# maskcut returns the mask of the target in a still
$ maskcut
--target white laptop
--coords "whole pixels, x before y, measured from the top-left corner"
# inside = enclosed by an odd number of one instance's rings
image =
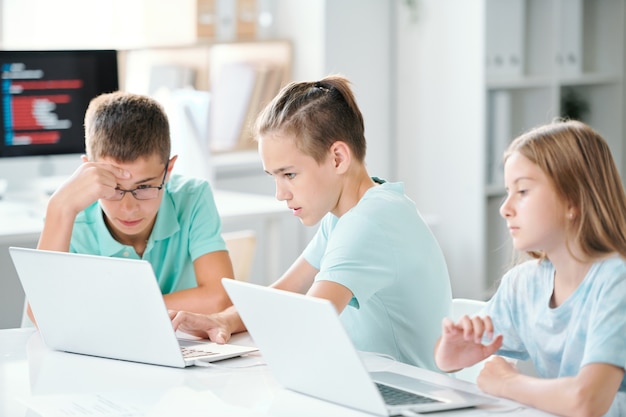
[[[297,392],[380,416],[409,415],[420,413],[466,408],[494,402],[493,398],[474,394],[389,372],[368,372],[345,330],[334,307],[328,300],[311,297],[254,284],[223,279],[223,284],[254,341],[278,382],[286,388]],[[401,390],[399,400],[388,399],[384,391],[392,391],[391,398]]]
[[[203,361],[215,361],[239,356],[257,350],[256,348],[226,344],[222,345],[206,341],[187,340],[177,338],[151,265],[147,261],[11,247],[9,251],[44,343],[51,349],[94,356],[182,368]]]

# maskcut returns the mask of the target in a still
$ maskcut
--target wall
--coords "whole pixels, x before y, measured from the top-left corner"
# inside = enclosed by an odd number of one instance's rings
[[[474,296],[484,274],[479,260],[482,256],[476,243],[483,231],[481,203],[476,201],[482,195],[476,184],[482,184],[484,152],[476,138],[482,135],[483,96],[476,80],[483,80],[482,67],[482,2],[474,0],[419,0],[416,22],[405,1],[369,0],[274,0],[275,19],[274,36],[292,40],[294,53],[293,78],[297,80],[317,79],[338,71],[352,79],[356,96],[364,115],[369,149],[366,161],[371,174],[405,182],[407,194],[415,200],[420,211],[435,223],[434,229],[448,261],[454,291],[456,296]],[[90,39],[91,48],[105,42],[109,48],[119,42],[142,42],[160,32],[180,27],[180,31],[167,37],[170,41],[187,39],[186,27],[172,24],[148,25],[143,14],[144,4],[153,5],[158,2],[143,0],[115,0],[111,3],[74,0],[58,0],[55,4],[63,4],[63,10],[74,10],[62,26],[72,27],[72,41],[85,42]],[[43,24],[31,33],[25,33],[13,16],[33,15],[36,22],[43,22],[52,11],[44,0],[3,0],[6,8],[13,8],[10,17],[5,11],[2,29],[18,31],[18,38],[4,39],[5,43],[31,40],[31,45],[45,38],[60,42],[58,33],[44,33]],[[187,21],[183,15],[191,0],[160,1],[161,16],[169,14],[168,21]],[[455,168],[467,159],[474,161],[463,173]],[[94,6],[99,19],[81,19],[81,16],[94,16]],[[112,3],[112,11],[105,8]]]
[[[482,90],[483,70],[483,37],[484,17],[483,2],[478,0],[419,0],[416,22],[406,7],[399,6],[396,32],[397,54],[396,76],[397,88],[396,118],[398,147],[395,155],[398,175],[406,184],[407,194],[415,199],[418,207],[423,213],[434,214],[437,222],[436,233],[447,260],[455,296],[479,298],[483,295],[484,268],[480,242],[483,237],[484,212],[481,187],[484,181],[483,117],[485,104]]]
[[[111,0],[105,1],[81,0],[3,0],[4,15],[2,20],[3,46],[14,49],[53,48],[127,48],[139,46],[189,43],[195,40],[195,0]]]
[[[365,118],[369,149],[367,161],[372,174],[392,179],[392,153],[395,143],[392,133],[391,114],[393,107],[393,79],[391,75],[395,60],[391,41],[394,3],[380,0],[309,0],[305,2],[296,2],[289,0],[275,0],[272,9],[276,12],[274,33],[275,37],[293,40],[294,49],[293,80],[318,79],[330,73],[342,73],[352,80],[356,96]],[[2,21],[3,47],[11,49],[54,48],[127,48],[149,45],[187,44],[194,41],[194,0],[113,0],[109,2],[70,0],[57,0],[53,2],[38,0],[3,0],[5,13]],[[23,16],[29,16],[31,23],[25,26]],[[84,16],[98,16],[90,20]]]
[[[192,42],[195,35],[194,15],[195,0],[158,0],[154,1],[136,0],[85,1],[79,0],[0,0],[0,47],[6,49],[34,49],[129,48],[154,43],[162,44]],[[9,179],[10,192],[15,192],[17,188],[32,186],[32,182],[43,176],[67,176],[80,164],[79,156],[54,157],[10,158],[0,160],[0,178]],[[166,22],[183,22],[186,24],[170,25]],[[150,20],[152,16],[159,20]]]
[[[391,180],[395,179],[392,153],[395,146],[392,119],[394,99],[393,69],[395,65],[395,49],[392,42],[395,2],[375,0],[309,0],[305,1],[276,0],[276,23],[275,32],[277,37],[292,40],[294,53],[293,80],[316,80],[329,74],[340,73],[349,78],[365,120],[365,132],[368,143],[366,163],[371,174]]]
[[[352,80],[356,96],[364,115],[369,149],[367,163],[371,174],[405,182],[407,194],[416,201],[418,208],[429,220],[447,258],[455,296],[478,298],[483,296],[484,268],[480,242],[483,237],[484,210],[482,196],[484,150],[482,146],[484,101],[481,83],[483,79],[483,2],[476,0],[419,0],[414,11],[403,1],[356,0],[295,2],[284,0],[278,2],[277,34],[294,42],[294,79],[313,79],[335,72],[341,72]],[[459,166],[472,168],[460,171]]]

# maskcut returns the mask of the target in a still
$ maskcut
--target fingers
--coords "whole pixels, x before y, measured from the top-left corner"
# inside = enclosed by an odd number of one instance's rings
[[[94,189],[94,185],[101,184],[114,189],[120,181],[132,179],[132,173],[123,168],[106,162],[93,162],[84,160],[82,164],[77,168],[67,181],[64,182],[63,186],[77,189],[90,187]]]
[[[123,168],[108,162],[104,162],[84,161],[81,167],[85,170],[94,168],[100,171],[106,171],[113,175],[113,177],[121,179],[127,179],[131,178],[131,173]]]
[[[122,180],[126,180],[131,178],[131,173],[128,171],[120,167],[106,163],[103,163],[102,165],[104,169],[108,169],[115,177],[116,178]]]
[[[170,310],[168,310],[168,314],[172,323],[174,330],[178,330],[178,329],[185,320],[184,316],[184,312],[180,311]]]
[[[500,356],[494,356],[489,359],[489,360],[485,362],[485,366],[488,370],[489,368],[493,369],[495,367],[500,367],[506,365],[510,365],[510,362],[509,362],[504,358]]]
[[[113,197],[115,190],[120,183],[131,178],[131,173],[121,167],[104,162],[84,162],[71,178],[71,187],[80,194],[89,196],[94,201],[101,198],[107,199]]]
[[[208,335],[210,340],[214,342],[219,344],[223,344],[227,343],[230,338],[230,334],[221,329],[217,329],[214,331],[209,331]]]
[[[488,357],[492,355],[496,352],[502,347],[503,341],[503,337],[502,335],[498,335],[492,342],[484,347],[485,357]]]
[[[490,317],[474,317],[464,316],[455,323],[448,318],[444,318],[442,322],[442,335],[435,347],[435,360],[438,367],[443,371],[448,372],[467,367],[475,364],[497,352],[503,346],[503,336],[499,335],[493,339],[494,328]],[[494,340],[485,340],[486,336]]]
[[[442,333],[444,333],[452,331],[456,328],[455,325],[455,324],[452,320],[445,316],[442,322]]]
[[[460,329],[462,329],[464,338],[467,341],[472,341],[477,344],[482,343],[483,337],[487,336],[488,339],[492,339],[494,330],[493,324],[489,316],[482,317],[478,316],[471,317],[464,315],[456,325]]]
[[[121,181],[127,180],[131,178],[131,173],[120,167],[107,163],[94,162],[84,168],[87,170],[94,170],[93,174],[97,182],[110,188],[115,189]]]
[[[183,311],[178,311],[168,310],[168,311],[174,330],[178,330],[191,335],[203,338],[207,338],[216,343],[222,344],[227,343],[230,338],[231,334],[214,316],[207,315]]]
[[[175,330],[180,330],[190,334],[197,335],[197,330],[202,330],[202,325],[200,324],[198,319],[199,315],[197,314],[184,311],[178,311],[168,310],[168,313],[172,322],[172,325]],[[203,332],[203,335],[206,336],[206,332]]]
[[[446,343],[450,342],[455,343],[467,343],[488,347],[486,350],[491,353],[497,351],[502,345],[502,335],[494,339],[494,328],[492,320],[489,316],[482,317],[476,316],[471,318],[465,314],[456,324],[450,318],[444,318],[442,322],[442,335],[441,340]]]
[[[486,361],[476,381],[478,385],[484,392],[498,396],[503,396],[502,392],[503,382],[520,375],[519,371],[514,365],[504,358],[499,356],[492,356],[490,360]]]

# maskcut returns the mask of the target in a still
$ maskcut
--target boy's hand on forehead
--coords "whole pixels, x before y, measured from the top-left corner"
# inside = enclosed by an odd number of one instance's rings
[[[100,199],[104,199],[111,198],[115,193],[115,189],[120,181],[124,180],[128,180],[131,176],[130,172],[107,162],[98,162],[86,161],[78,167],[74,173],[56,190],[51,199],[59,203],[76,214],[95,202]]]
[[[108,170],[115,176],[116,180],[116,187],[118,180],[129,180],[132,176],[131,172],[130,172],[125,169],[113,164],[106,162],[93,162],[107,171]]]

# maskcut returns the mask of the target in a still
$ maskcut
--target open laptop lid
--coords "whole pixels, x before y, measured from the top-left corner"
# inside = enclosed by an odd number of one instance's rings
[[[278,382],[288,389],[342,405],[380,415],[387,415],[385,404],[339,320],[335,309],[329,301],[253,284],[223,279],[223,285],[237,309],[247,329]]]
[[[176,367],[183,367],[193,364],[184,360],[151,265],[146,261],[12,247],[9,251],[37,323],[43,341],[50,349],[116,359]],[[242,348],[233,352],[226,344],[226,355],[218,351],[210,360],[217,360],[240,355],[255,348]],[[224,345],[209,344],[218,348]]]
[[[493,402],[491,398],[461,391],[390,372],[369,373],[346,332],[333,305],[327,300],[252,284],[230,280],[222,280],[224,286],[252,337],[278,382],[288,389],[355,409],[382,416],[399,415],[404,408],[416,412],[441,411],[468,407]],[[393,407],[386,405],[374,382],[380,382],[390,386],[438,399],[437,403]]]

